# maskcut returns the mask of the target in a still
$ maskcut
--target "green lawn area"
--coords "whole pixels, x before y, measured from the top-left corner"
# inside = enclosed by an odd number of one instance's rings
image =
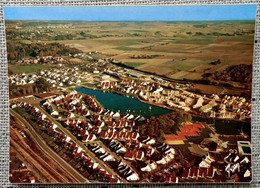
[[[123,62],[124,65],[130,66],[135,68],[136,67],[140,66],[144,64],[145,64],[147,63],[143,63],[139,62],[141,63],[137,62]]]
[[[9,70],[15,74],[24,73],[30,73],[37,72],[41,70],[48,69],[49,69],[53,66],[47,65],[38,64],[26,65],[10,65],[9,63],[8,67],[9,65]]]
[[[88,83],[83,83],[82,85],[89,87],[96,87],[96,84]]]
[[[26,112],[24,108],[20,107],[16,107],[15,109],[14,107],[14,111],[15,111],[21,115],[23,117],[27,118],[31,118],[32,116]]]

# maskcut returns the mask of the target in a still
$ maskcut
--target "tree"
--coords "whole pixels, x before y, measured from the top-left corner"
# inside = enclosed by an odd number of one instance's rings
[[[16,52],[11,52],[9,55],[9,59],[15,60],[14,59],[16,58],[15,53]]]
[[[165,139],[164,131],[161,129],[160,128],[159,134],[158,141],[163,142]]]
[[[44,59],[41,57],[39,61],[39,63],[44,63]]]
[[[85,32],[81,31],[80,34],[81,36],[85,36]]]
[[[37,87],[39,92],[48,91],[50,89],[50,85],[49,82],[48,82],[43,78],[41,77],[37,79],[35,83],[36,83],[36,87]]]
[[[30,54],[30,56],[35,57],[37,56],[37,53],[33,50]]]
[[[193,33],[191,32],[186,32],[186,34],[191,35]]]

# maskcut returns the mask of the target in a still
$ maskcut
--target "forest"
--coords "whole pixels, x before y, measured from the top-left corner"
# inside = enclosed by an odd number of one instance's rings
[[[46,44],[38,43],[24,44],[20,42],[17,42],[7,41],[8,56],[8,60],[20,60],[23,58],[41,56],[39,57],[46,56],[69,56],[69,54],[73,55],[75,54],[82,53],[82,51],[75,48],[72,48],[63,44],[56,43],[52,43]]]
[[[176,134],[176,132],[180,129],[181,125],[183,122],[192,121],[192,116],[189,114],[184,113],[180,112],[175,112],[174,110],[174,112],[167,114],[162,115],[158,117],[152,117],[146,121],[143,125],[140,126],[140,132],[141,136],[143,136],[147,137],[147,135],[148,135],[154,138],[159,142],[163,142],[164,140],[164,135],[167,134]]]

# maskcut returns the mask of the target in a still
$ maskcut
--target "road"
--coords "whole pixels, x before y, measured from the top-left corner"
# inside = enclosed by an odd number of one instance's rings
[[[24,141],[22,136],[18,134],[16,134],[14,129],[11,126],[10,131],[10,136],[11,134],[10,141],[10,146],[18,153],[23,156],[23,161],[24,163],[28,163],[32,167],[31,170],[35,172],[38,171],[40,172],[40,175],[37,176],[46,180],[44,182],[58,183],[61,182],[68,182],[68,180],[65,176],[61,176],[56,170],[41,157],[40,157],[38,153],[34,152]]]
[[[25,126],[30,128],[30,132],[32,136],[32,138],[38,145],[40,149],[45,152],[54,160],[59,164],[60,164],[61,169],[62,168],[78,180],[78,182],[82,182],[81,183],[85,182],[89,182],[87,178],[86,178],[80,173],[70,165],[55,152],[47,145],[43,139],[39,136],[38,135],[34,129],[24,118],[14,111],[15,110],[10,109],[10,113],[14,116]]]
[[[85,144],[78,140],[69,130],[65,128],[58,122],[57,122],[55,118],[54,118],[50,115],[38,104],[34,104],[42,113],[46,115],[46,117],[50,120],[55,124],[56,124],[61,131],[71,138],[72,141],[78,146],[82,148],[93,161],[99,163],[99,166],[107,171],[107,172],[115,177],[117,177],[121,181],[126,183],[129,181],[127,181],[121,177],[104,163],[104,162],[95,156],[95,154],[90,151],[85,145]]]

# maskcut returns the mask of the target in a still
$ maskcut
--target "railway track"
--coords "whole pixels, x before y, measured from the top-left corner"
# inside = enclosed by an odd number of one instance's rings
[[[10,142],[11,146],[15,148],[25,159],[25,160],[38,169],[45,178],[50,182],[55,183],[64,182],[68,182],[69,180],[65,177],[61,175],[57,172],[57,169],[52,166],[44,160],[30,148],[29,147],[25,142],[23,139],[19,138],[19,136],[11,129],[10,131],[11,135]]]

